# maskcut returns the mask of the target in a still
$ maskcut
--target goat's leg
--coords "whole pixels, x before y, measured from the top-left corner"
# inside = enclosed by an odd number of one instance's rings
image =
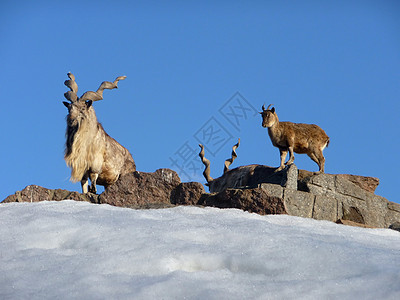
[[[275,172],[277,172],[283,170],[285,166],[284,162],[287,155],[288,150],[279,149],[280,153],[280,167],[275,170]]]
[[[294,161],[294,152],[293,147],[290,147],[288,148],[289,152],[289,159],[285,164],[285,165],[289,165],[293,163]]]
[[[90,192],[96,194],[97,194],[97,190],[96,183],[98,177],[98,173],[91,173],[90,176],[91,183]]]
[[[82,192],[83,193],[85,194],[88,193],[88,176],[86,173],[81,180]]]
[[[317,163],[319,167],[319,171],[314,173],[318,174],[323,173],[324,173],[324,167],[325,159],[322,153],[322,151],[318,151],[314,152],[307,153],[307,154],[313,161]]]
[[[322,150],[320,150],[316,152],[316,155],[318,159],[319,171],[318,170],[317,174],[322,173],[324,173],[324,169],[325,159],[323,155]]]

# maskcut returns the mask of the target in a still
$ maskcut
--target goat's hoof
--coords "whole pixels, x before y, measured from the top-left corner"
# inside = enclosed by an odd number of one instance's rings
[[[281,171],[285,168],[284,167],[281,167],[277,168],[274,172],[276,173]]]
[[[96,195],[97,193],[97,189],[93,188],[91,188],[90,187],[89,192]]]

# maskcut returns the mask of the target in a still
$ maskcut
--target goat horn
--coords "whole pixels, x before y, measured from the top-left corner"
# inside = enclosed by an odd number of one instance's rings
[[[71,90],[65,93],[64,94],[65,98],[70,101],[74,103],[77,99],[78,86],[76,82],[75,81],[75,77],[72,73],[68,72],[67,75],[70,79],[65,81],[64,82],[65,86],[66,86]]]
[[[113,83],[114,83],[114,84],[117,88],[117,85],[118,81],[126,79],[127,76],[120,76],[116,78]]]
[[[96,92],[92,91],[85,92],[80,98],[80,100],[85,100],[83,101],[89,100],[96,101],[103,100],[103,93],[104,89],[113,89],[118,88],[117,84],[119,80],[123,80],[127,77],[125,76],[120,76],[116,78],[114,82],[104,81],[102,82]]]
[[[262,107],[262,110],[265,111],[265,102]]]
[[[199,152],[199,157],[200,157],[202,161],[205,166],[205,171],[204,169],[203,175],[208,183],[212,182],[213,180],[213,179],[210,175],[210,161],[204,157],[205,152],[204,151],[204,146],[201,144],[199,144],[199,146],[201,149],[200,154]]]
[[[69,91],[65,93],[64,92],[64,97],[71,102],[73,102],[77,101],[77,97],[76,93],[72,92],[73,91]]]
[[[275,104],[270,104],[267,108],[267,110],[273,105]]]
[[[233,146],[232,149],[231,158],[226,160],[224,164],[224,175],[229,169],[229,167],[237,157],[236,150],[239,147],[240,143],[240,137],[238,140],[238,143]]]

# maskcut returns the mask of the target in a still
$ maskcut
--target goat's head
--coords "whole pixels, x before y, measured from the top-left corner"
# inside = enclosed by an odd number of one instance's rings
[[[69,125],[76,125],[83,119],[87,116],[88,111],[91,109],[93,101],[103,100],[103,93],[104,89],[111,89],[118,88],[117,84],[119,80],[124,80],[127,76],[120,76],[116,78],[114,82],[105,81],[101,83],[100,87],[98,88],[96,92],[91,91],[85,92],[82,96],[78,98],[77,94],[78,90],[78,86],[75,81],[75,77],[72,73],[68,73],[69,80],[67,80],[63,83],[71,90],[63,94],[69,102],[64,101],[63,104],[67,107],[69,112],[68,119]]]
[[[88,114],[88,112],[92,104],[91,100],[87,101],[77,101],[69,103],[67,102],[63,102],[64,104],[68,109],[69,114],[67,119],[68,125],[73,126],[78,125],[83,119],[87,118]]]
[[[267,108],[268,109],[265,109],[265,105],[262,106],[262,112],[260,112],[260,113],[262,117],[262,125],[264,128],[268,127],[272,127],[276,122],[278,120],[277,116],[275,112],[275,108],[273,106],[270,110],[270,107],[274,104],[270,104]]]

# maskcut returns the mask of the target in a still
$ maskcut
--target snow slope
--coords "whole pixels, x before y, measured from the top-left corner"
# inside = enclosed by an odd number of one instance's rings
[[[261,216],[232,209],[223,210],[211,208],[183,207],[155,210],[134,210],[72,201],[54,202],[0,204],[0,299],[400,299],[400,233],[392,230],[354,228],[323,221],[279,215]]]

